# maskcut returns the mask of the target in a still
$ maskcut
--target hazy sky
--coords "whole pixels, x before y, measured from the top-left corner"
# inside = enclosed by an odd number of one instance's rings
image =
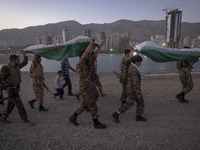
[[[144,20],[165,20],[165,11],[162,11],[162,9],[167,8],[179,8],[179,10],[183,11],[182,16],[182,22],[200,22],[200,0],[0,0],[0,30],[4,29],[17,28],[24,28],[29,26],[44,25],[50,23],[55,23],[70,20],[75,20],[82,24],[99,23],[101,24],[106,23],[110,23],[122,19],[126,19],[135,21]]]

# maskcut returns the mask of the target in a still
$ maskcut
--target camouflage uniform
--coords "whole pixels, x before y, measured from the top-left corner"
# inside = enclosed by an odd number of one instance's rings
[[[37,63],[37,61],[35,60],[33,60],[30,68],[30,71],[32,79],[32,87],[35,94],[36,95],[36,99],[39,103],[39,105],[43,105],[44,93],[44,88],[43,83],[44,85],[44,79],[43,68],[42,64]]]
[[[98,88],[100,93],[102,93],[102,85],[99,79],[99,75],[97,73],[97,57],[94,55],[93,54],[90,60],[91,66],[91,75],[92,81]]]
[[[191,72],[191,64],[192,64],[198,61],[198,59],[191,59],[193,60],[177,61],[176,63],[180,80],[182,84],[182,91],[185,95],[186,94],[192,90],[193,88],[193,84]]]
[[[122,79],[123,78],[122,80],[121,77],[119,77],[120,81],[122,85],[122,92],[120,100],[125,102],[127,98],[128,97],[126,92],[127,82],[128,69],[131,63],[131,61],[132,57],[126,56],[125,56],[122,61],[121,66],[121,68],[120,75],[123,75]]]
[[[96,102],[98,98],[98,91],[96,87],[92,81],[91,73],[92,75],[91,68],[91,63],[89,55],[83,54],[83,55],[80,59],[77,65],[77,71],[80,77],[80,82],[79,80],[80,91],[82,95],[82,101],[81,105],[76,111],[76,112],[79,116],[84,110],[89,109],[90,109],[91,115],[93,119],[97,119],[98,118],[97,111],[97,107]]]
[[[13,68],[9,63],[7,66],[3,66],[1,69],[2,77],[3,80],[10,80],[12,84],[12,92],[13,92],[11,96],[11,101],[8,102],[7,108],[3,114],[2,115],[5,119],[7,118],[14,108],[16,106],[18,110],[18,112],[21,118],[24,122],[26,122],[28,121],[27,114],[24,107],[21,99],[19,93],[20,91],[21,75],[20,69],[27,65],[28,61],[28,57],[26,56],[25,55],[24,60],[19,66]]]
[[[144,110],[144,100],[142,96],[141,89],[141,78],[139,73],[135,66],[131,65],[130,65],[128,70],[127,83],[126,94],[127,92],[128,99],[127,99],[125,104],[119,109],[120,113],[124,113],[125,112],[133,105],[136,100],[137,103],[137,111],[136,109],[137,115],[142,115]],[[141,99],[138,99],[138,96],[141,96]]]

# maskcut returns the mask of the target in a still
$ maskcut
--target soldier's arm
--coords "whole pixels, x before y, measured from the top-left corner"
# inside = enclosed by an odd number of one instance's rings
[[[84,53],[86,55],[90,54],[92,52],[94,45],[93,47],[94,43],[94,38],[93,40],[91,37],[90,42]]]
[[[140,84],[140,79],[138,77],[136,72],[133,72],[131,76],[132,78],[133,84],[132,82],[134,90],[135,91],[137,96],[138,96],[138,98],[139,100],[142,96]]]
[[[193,59],[188,61],[188,62],[193,64],[199,61],[199,59],[197,58]]]
[[[26,56],[26,52],[23,50],[21,50],[22,55],[23,53],[24,59],[22,63],[20,63],[19,67],[20,69],[27,65],[28,63],[28,56]]]
[[[134,49],[132,48],[133,49],[129,49],[131,50],[129,56],[130,57],[125,58],[124,62],[126,65],[126,66],[130,65],[133,55],[133,53]]]
[[[96,59],[98,55],[101,48],[101,45],[97,44],[98,49],[97,50],[95,53],[95,54]]]

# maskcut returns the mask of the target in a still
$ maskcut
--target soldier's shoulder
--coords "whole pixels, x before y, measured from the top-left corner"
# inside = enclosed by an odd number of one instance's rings
[[[2,73],[7,72],[10,70],[9,67],[9,65],[4,65],[1,67],[1,71]]]

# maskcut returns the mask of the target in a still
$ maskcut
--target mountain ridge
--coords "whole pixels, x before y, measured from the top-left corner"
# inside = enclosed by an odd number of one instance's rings
[[[124,33],[128,33],[131,40],[139,42],[150,40],[151,36],[160,35],[164,35],[165,24],[165,20],[157,20],[159,21],[149,20],[134,21],[130,20],[123,19],[108,23],[100,24],[96,23],[86,24],[81,24],[78,22],[74,20],[64,21],[56,23],[49,23],[45,25],[30,26],[22,29],[12,28],[14,29],[6,29],[0,30],[0,41],[6,41],[13,45],[26,47],[27,46],[36,44],[36,39],[46,34],[50,36],[54,37],[58,35],[62,36],[62,28],[66,26],[69,30],[69,33],[76,36],[81,35],[84,30],[87,29],[91,30],[92,35],[93,34],[97,34],[99,32],[104,32],[107,34],[112,35],[115,33],[123,34]],[[198,35],[200,35],[200,22],[195,23],[183,22],[182,21],[181,28],[181,38],[182,40],[185,36],[189,36],[193,38],[197,38]]]

